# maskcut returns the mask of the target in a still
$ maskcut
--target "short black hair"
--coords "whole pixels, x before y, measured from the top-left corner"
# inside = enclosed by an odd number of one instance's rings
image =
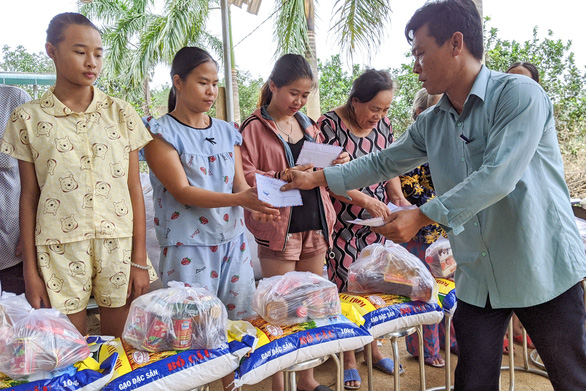
[[[68,12],[56,15],[50,22],[47,31],[47,37],[46,41],[54,45],[59,44],[64,38],[63,33],[68,26],[73,25],[81,25],[91,27],[100,33],[99,29],[86,17],[78,13]]]
[[[472,55],[478,60],[482,60],[484,51],[482,21],[476,6],[472,0],[439,0],[427,3],[416,11],[407,24],[405,31],[405,35],[409,44],[412,44],[415,31],[427,24],[428,26],[429,35],[435,38],[437,44],[441,46],[457,32],[462,32],[466,46]]]

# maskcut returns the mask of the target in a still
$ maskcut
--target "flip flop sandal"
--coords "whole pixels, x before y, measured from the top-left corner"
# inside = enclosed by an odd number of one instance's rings
[[[332,389],[324,385],[319,385],[312,391],[333,391]]]
[[[362,386],[361,385],[357,386],[354,386],[346,385],[347,382],[353,381],[357,381],[361,383],[361,378],[357,369],[355,368],[350,368],[352,369],[348,369],[344,370],[344,388],[346,389],[353,390],[358,389]]]
[[[433,356],[424,358],[424,363],[427,365],[437,368],[441,368],[445,367],[445,362],[442,356],[438,354],[438,355]],[[443,361],[439,364],[435,362],[439,360]]]
[[[394,375],[394,361],[390,358],[387,357],[380,360],[377,363],[373,364],[373,367],[385,373],[390,375]],[[403,375],[404,374],[404,370],[401,364],[400,367],[400,371],[399,375]]]

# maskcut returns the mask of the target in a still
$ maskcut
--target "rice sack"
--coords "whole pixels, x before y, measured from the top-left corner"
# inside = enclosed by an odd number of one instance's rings
[[[305,322],[309,319],[318,319],[342,313],[336,285],[320,276],[309,272],[301,272],[293,271],[282,275],[261,279],[254,293],[252,307],[264,320],[273,325],[286,326]]]
[[[425,256],[425,261],[429,268],[431,273],[434,278],[440,278],[453,279],[457,265],[452,253],[451,245],[448,239],[441,237],[426,249]]]
[[[228,320],[228,342],[221,345],[214,349],[192,349],[179,351],[149,352],[134,349],[131,345],[119,339],[115,339],[102,345],[99,351],[99,361],[101,362],[117,356],[116,368],[112,379],[102,390],[107,391],[128,391],[132,390],[153,391],[187,391],[215,381],[235,371],[240,361],[256,344],[257,340],[255,336],[247,335],[246,331],[254,333],[254,327],[242,321],[234,322]]]
[[[258,342],[256,349],[242,360],[236,372],[235,387],[240,387],[246,384],[255,384],[272,375],[297,363],[347,350],[353,350],[372,342],[373,338],[366,329],[350,321],[343,315],[335,315],[298,324],[286,326],[278,326],[267,322],[260,317],[247,319],[250,323],[256,327]]]
[[[126,322],[122,336],[124,340],[136,349],[151,352],[160,352],[172,350],[203,349],[213,349],[218,348],[226,342],[227,312],[222,302],[214,295],[205,289],[192,287],[180,282],[171,281],[168,288],[159,289],[141,296],[133,301]]]
[[[117,356],[114,356],[100,364],[90,357],[83,361],[62,369],[53,372],[58,373],[52,373],[53,377],[29,382],[18,380],[10,379],[7,375],[0,373],[0,390],[7,389],[11,391],[89,391],[97,391],[102,389],[112,377]]]
[[[420,301],[414,301],[407,297],[389,294],[378,293],[374,294],[360,294],[340,293],[340,298],[342,305],[347,304],[351,304],[361,314],[365,321],[364,326],[371,334],[375,338],[379,337],[385,334],[405,328],[420,325],[439,323],[443,317],[443,312],[440,306],[437,302],[427,303]]]
[[[455,285],[454,281],[446,279],[436,278],[439,289],[438,295],[439,301],[443,309],[445,314],[453,315],[455,311],[457,306],[457,302]]]
[[[431,274],[418,258],[401,246],[387,240],[386,245],[378,244],[369,245],[362,250],[357,260],[348,268],[348,292],[361,294],[366,293],[383,293],[407,296],[414,300],[420,300],[426,302],[435,302],[437,298],[437,285]]]

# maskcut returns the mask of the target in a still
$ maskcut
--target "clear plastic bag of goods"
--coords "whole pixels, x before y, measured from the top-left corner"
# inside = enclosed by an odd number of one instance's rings
[[[456,262],[453,256],[450,242],[445,238],[441,237],[426,249],[425,257],[425,261],[428,265],[433,277],[438,278],[453,279],[456,268]]]
[[[128,317],[123,331],[122,338],[136,349],[151,352],[158,352],[174,350],[199,349],[215,349],[227,341],[226,331],[227,319],[227,312],[222,302],[214,295],[204,288],[188,286],[181,282],[171,281],[168,288],[159,289],[139,297],[132,302]]]
[[[340,302],[336,285],[320,276],[309,272],[298,272],[294,271],[260,280],[253,297],[253,309],[268,323],[279,326],[286,326],[304,322],[310,319],[317,319],[340,314],[341,310]]]
[[[437,293],[438,289],[435,280],[420,259],[415,256],[401,246],[387,240],[386,244],[375,244],[365,247],[361,252],[356,262],[351,265],[348,271],[348,291],[354,293],[387,293],[410,297],[412,299],[427,302],[437,302]]]
[[[0,371],[15,379],[25,379],[31,381],[51,377],[51,372],[71,365],[88,357],[90,353],[86,340],[64,314],[54,309],[30,309],[24,314],[23,308],[13,308],[14,305],[24,304],[26,300],[22,294],[19,299],[1,300],[0,309],[4,322],[9,322],[7,327],[0,326],[2,335],[0,345]]]

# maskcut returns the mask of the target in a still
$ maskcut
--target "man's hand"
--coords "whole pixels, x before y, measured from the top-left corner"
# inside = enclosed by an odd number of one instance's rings
[[[289,183],[281,187],[281,191],[285,191],[293,189],[309,190],[319,186],[327,186],[327,184],[323,171],[316,171],[287,169],[282,173],[281,179]]]
[[[391,214],[391,216],[386,219],[384,227],[371,227],[371,231],[382,235],[396,243],[404,243],[410,241],[417,233],[421,228],[434,222],[425,215],[418,209],[414,209],[402,210]]]

